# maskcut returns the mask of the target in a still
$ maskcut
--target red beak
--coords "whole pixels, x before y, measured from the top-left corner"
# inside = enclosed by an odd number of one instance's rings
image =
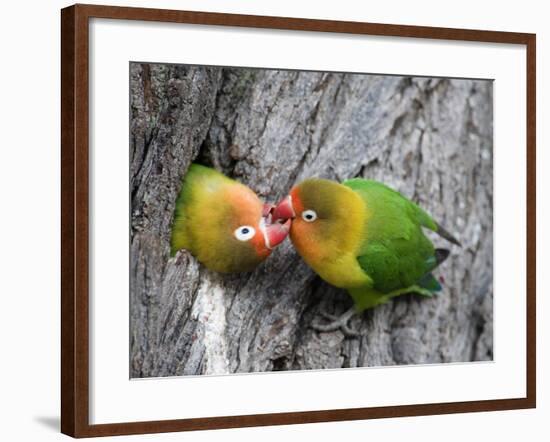
[[[291,224],[291,220],[289,219],[284,223],[265,224],[264,236],[267,248],[271,250],[272,249],[279,244],[288,236]]]
[[[292,203],[292,199],[290,195],[288,195],[277,205],[272,214],[273,222],[275,222],[278,220],[288,220],[294,218],[296,215]]]
[[[262,213],[262,217],[267,218],[268,216],[275,207],[273,204],[265,203],[263,205]]]

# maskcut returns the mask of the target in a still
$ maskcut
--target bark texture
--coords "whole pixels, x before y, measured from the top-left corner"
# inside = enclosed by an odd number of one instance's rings
[[[131,67],[131,220],[130,283],[131,335],[130,376],[139,377],[208,374],[490,360],[493,354],[492,233],[492,83],[488,81],[227,68],[213,68],[132,63]],[[250,186],[264,200],[275,203],[296,183],[312,175],[341,181],[356,176],[381,180],[417,202],[459,238],[464,247],[456,247],[433,235],[434,243],[451,249],[451,257],[435,272],[446,280],[441,294],[431,299],[405,295],[355,318],[353,325],[364,334],[360,339],[346,339],[341,332],[319,333],[309,328],[322,309],[339,314],[352,305],[347,292],[332,287],[313,274],[287,241],[252,273],[226,276],[208,271],[184,250],[170,259],[169,242],[173,211],[181,180],[192,160],[207,164]]]

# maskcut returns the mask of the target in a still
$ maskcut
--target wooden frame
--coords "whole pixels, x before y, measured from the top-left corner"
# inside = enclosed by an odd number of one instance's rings
[[[536,39],[534,34],[333,21],[120,7],[81,5],[75,5],[62,10],[61,17],[61,67],[62,77],[61,100],[61,128],[62,132],[61,177],[61,288],[61,431],[74,437],[83,437],[290,424],[483,411],[531,408],[536,406],[536,261],[535,176],[536,110],[535,104],[536,88]],[[526,46],[527,54],[527,334],[527,394],[524,398],[366,408],[323,410],[292,413],[281,413],[92,425],[88,423],[89,407],[89,372],[88,263],[89,256],[88,233],[88,133],[88,24],[91,17],[127,20],[136,20],[261,28],[359,34],[517,44]]]

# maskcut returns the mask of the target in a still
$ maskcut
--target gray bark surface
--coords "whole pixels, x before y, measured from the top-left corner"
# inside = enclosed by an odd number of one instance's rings
[[[492,83],[488,81],[226,68],[211,68],[133,63],[131,67],[131,152],[130,351],[130,377],[141,377],[372,366],[482,360],[493,359],[492,232]],[[354,318],[352,324],[364,335],[358,339],[345,338],[341,331],[322,333],[310,329],[311,322],[320,320],[319,310],[342,314],[352,303],[345,291],[327,285],[301,260],[288,240],[251,274],[223,275],[208,271],[184,250],[170,259],[169,242],[174,206],[183,176],[192,160],[209,165],[250,186],[264,201],[277,202],[295,184],[312,175],[341,181],[355,176],[375,179],[388,184],[421,205],[462,242],[462,249],[430,234],[436,246],[451,248],[451,256],[435,273],[445,278],[442,294],[429,299],[407,294]]]

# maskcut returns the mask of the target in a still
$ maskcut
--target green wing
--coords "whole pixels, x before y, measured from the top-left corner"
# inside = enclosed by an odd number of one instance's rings
[[[437,232],[438,226],[426,212],[399,193],[376,181],[357,179],[352,179],[343,183],[359,194],[366,202],[370,215],[366,225],[367,233],[365,242],[360,247],[358,259],[359,264],[373,280],[375,290],[384,293],[422,283],[425,278],[433,286],[433,278],[429,278],[428,273],[437,266],[437,260],[432,242],[423,234],[422,226]]]

